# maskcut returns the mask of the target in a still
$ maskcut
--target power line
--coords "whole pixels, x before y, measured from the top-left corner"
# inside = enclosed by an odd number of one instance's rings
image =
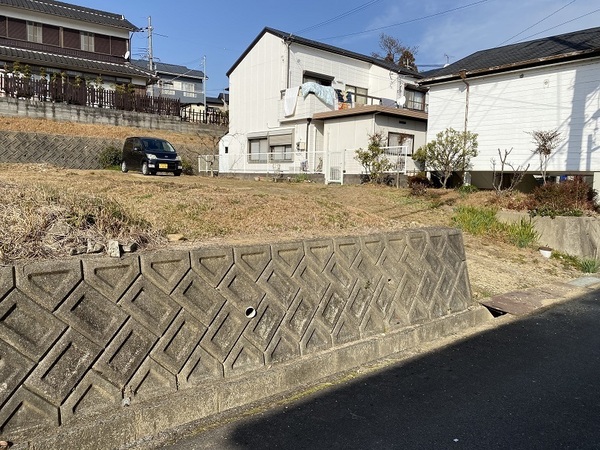
[[[524,41],[532,38],[539,35],[560,27],[567,24],[588,16],[598,12],[600,11],[600,8],[597,9],[590,12],[574,18],[570,20],[561,23],[555,26],[546,29],[532,35],[526,37],[520,40],[519,42],[523,42]]]
[[[330,37],[324,38],[319,39],[322,40],[330,40],[353,36],[359,35],[394,27],[428,19],[464,9],[491,1],[492,0],[481,0],[465,5],[457,7],[440,12],[417,18],[412,19],[402,22],[395,24],[384,26],[363,31]]]
[[[562,10],[574,3],[577,0],[572,0],[571,2],[563,6],[557,10],[550,14],[546,16],[542,19],[537,22],[524,30],[518,33],[506,40],[499,44],[498,46],[501,46],[518,36],[529,30],[553,16]]]
[[[381,1],[382,0],[373,0],[354,8],[346,12],[324,21],[309,27],[294,32],[294,34],[298,34],[307,32],[325,25],[327,25],[350,15],[361,10],[365,9],[370,6]]]

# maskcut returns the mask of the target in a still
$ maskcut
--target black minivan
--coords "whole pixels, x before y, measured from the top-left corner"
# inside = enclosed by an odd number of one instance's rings
[[[176,177],[182,174],[182,162],[175,149],[169,142],[163,139],[148,137],[130,137],[125,140],[122,152],[122,159],[121,168],[122,172],[127,172],[130,170],[139,170],[145,175],[153,175],[159,172],[172,172]]]

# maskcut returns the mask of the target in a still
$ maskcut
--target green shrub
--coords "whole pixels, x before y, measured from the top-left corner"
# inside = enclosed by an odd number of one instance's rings
[[[101,151],[98,156],[98,161],[100,165],[103,169],[119,166],[121,163],[121,150],[113,146],[108,146]]]
[[[532,219],[527,220],[523,218],[519,221],[521,222],[511,224],[507,226],[508,241],[520,248],[524,248],[530,246],[538,240],[539,236],[531,220]]]
[[[195,174],[194,167],[190,160],[184,157],[182,157],[182,173],[186,175],[193,175]]]
[[[470,185],[463,185],[458,188],[457,191],[461,194],[467,195],[473,193],[478,192],[479,190],[476,186],[472,185],[468,184]]]
[[[479,208],[468,206],[460,206],[455,209],[455,214],[452,218],[453,223],[462,230],[474,235],[494,234],[502,230],[503,227],[496,217],[497,210],[493,208]]]
[[[597,194],[588,183],[585,182],[582,177],[576,177],[572,180],[568,180],[560,183],[550,183],[537,187],[530,195],[527,202],[527,207],[531,215],[556,217],[554,216],[582,216],[584,211],[593,211],[597,209],[596,202],[596,198]]]
[[[578,264],[579,270],[584,273],[597,273],[600,268],[600,260],[592,258],[588,259],[581,259]]]

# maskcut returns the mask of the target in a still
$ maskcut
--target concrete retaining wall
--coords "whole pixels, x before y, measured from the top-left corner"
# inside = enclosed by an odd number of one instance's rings
[[[88,170],[102,168],[99,161],[99,156],[102,151],[111,146],[121,150],[124,140],[101,138],[91,138],[75,136],[53,135],[38,133],[14,132],[0,132],[0,163],[47,163],[66,168]],[[176,145],[178,153],[189,160],[192,164],[196,163],[198,154],[205,150],[188,145]]]
[[[183,122],[179,117],[165,116],[127,111],[87,107],[63,103],[43,102],[32,100],[15,99],[8,97],[0,97],[0,116],[13,116],[69,122],[73,122],[131,127],[160,130],[165,130],[190,134],[209,132],[216,130],[224,130],[219,134],[224,134],[225,128],[211,125]]]
[[[472,302],[462,237],[458,230],[444,228],[253,246],[217,247],[153,252],[125,258],[87,257],[0,267],[0,439],[15,442],[15,448],[45,448],[78,449],[117,448],[157,432],[277,394],[403,350],[490,320],[488,311]]]
[[[566,254],[583,258],[593,258],[600,259],[600,219],[591,217],[534,217],[532,220],[536,230],[540,236],[538,240],[540,245],[547,246]],[[519,213],[500,211],[497,215],[498,219],[507,223],[519,222],[522,218],[528,219],[530,217],[525,213]]]

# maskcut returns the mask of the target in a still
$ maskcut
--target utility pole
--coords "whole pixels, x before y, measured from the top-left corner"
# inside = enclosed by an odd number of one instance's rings
[[[203,87],[204,107],[204,123],[208,123],[208,116],[207,118],[208,113],[206,97],[206,78],[207,80],[206,73],[206,56],[204,55],[202,60],[203,62]]]
[[[147,26],[148,34],[148,69],[152,72],[154,72],[154,68],[153,47],[153,29],[151,21],[151,16],[148,16],[148,28]]]

